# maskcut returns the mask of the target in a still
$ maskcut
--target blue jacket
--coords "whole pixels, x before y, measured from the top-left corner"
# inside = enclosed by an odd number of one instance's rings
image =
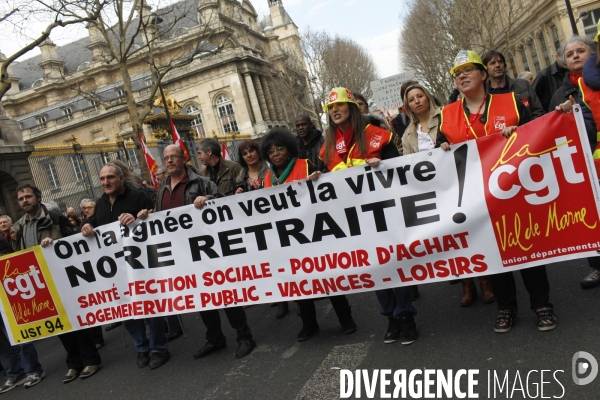
[[[584,64],[583,73],[582,75],[584,83],[593,90],[600,91],[600,67],[596,65],[596,59],[595,55],[591,55]],[[581,90],[578,90],[577,95],[577,103],[581,105],[587,134],[590,145],[593,151],[597,143],[597,133],[598,131],[591,111],[583,101]]]

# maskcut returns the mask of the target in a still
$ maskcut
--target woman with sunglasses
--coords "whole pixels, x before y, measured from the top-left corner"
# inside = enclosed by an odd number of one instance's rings
[[[295,137],[285,129],[276,128],[272,130],[262,139],[261,148],[261,154],[264,159],[269,159],[271,166],[264,179],[264,187],[267,188],[290,182],[308,179],[315,180],[322,174],[309,160],[297,158],[299,151]],[[303,326],[297,337],[298,341],[304,341],[309,339],[319,331],[314,303],[315,299],[305,299],[297,301]],[[356,325],[352,317],[349,303],[344,295],[328,297],[341,325],[344,333],[349,334],[356,331]]]
[[[353,93],[348,88],[333,88],[328,97],[328,103],[322,107],[328,114],[328,128],[326,132],[325,142],[320,151],[320,157],[331,172],[353,167],[368,165],[375,168],[381,160],[398,157],[399,153],[393,141],[395,135],[391,132],[368,123],[360,112]],[[382,310],[382,314],[387,317],[389,321],[388,328],[384,336],[384,343],[392,343],[400,339],[401,344],[407,345],[416,341],[418,336],[414,319],[417,310],[412,306],[412,291],[410,287],[400,287],[391,289],[377,290],[376,294]]]

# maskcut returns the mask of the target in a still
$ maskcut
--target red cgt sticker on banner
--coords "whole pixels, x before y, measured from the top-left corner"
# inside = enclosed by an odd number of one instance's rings
[[[35,252],[29,251],[8,259],[0,260],[0,280],[12,311],[17,325],[22,325],[47,319],[59,315],[57,308],[50,291],[37,258]]]
[[[589,151],[582,146],[579,140],[575,119],[570,115],[551,113],[520,128],[508,139],[481,140],[477,143],[480,154],[486,201],[504,268],[521,263],[571,254],[582,251],[581,238],[589,238],[589,249],[598,248],[597,243],[600,239],[600,227],[594,193],[584,189],[591,187],[590,176],[586,161],[581,155]],[[543,135],[546,131],[561,132],[560,136]]]

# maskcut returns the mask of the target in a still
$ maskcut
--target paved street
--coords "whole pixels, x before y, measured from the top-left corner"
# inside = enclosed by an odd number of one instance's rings
[[[333,399],[339,397],[339,368],[356,369],[407,369],[479,369],[477,392],[480,398],[488,398],[487,373],[494,370],[503,380],[505,372],[509,371],[509,385],[512,390],[518,371],[524,389],[529,388],[529,397],[524,397],[517,378],[513,399],[534,397],[540,386],[540,370],[551,370],[544,374],[544,397],[561,397],[565,399],[600,399],[600,377],[587,386],[575,386],[571,377],[571,358],[576,351],[586,351],[600,359],[599,320],[600,288],[587,291],[580,290],[578,282],[589,270],[584,259],[553,265],[549,268],[551,296],[559,322],[555,331],[543,333],[537,331],[535,315],[528,308],[528,298],[517,273],[520,311],[516,324],[508,334],[495,334],[492,328],[497,305],[485,305],[479,301],[465,310],[459,307],[460,286],[441,283],[421,286],[421,298],[415,303],[419,311],[417,322],[420,338],[412,346],[402,346],[398,343],[386,345],[382,339],[388,320],[378,314],[378,304],[373,292],[351,296],[350,301],[358,329],[355,334],[343,335],[329,301],[316,302],[321,332],[307,342],[295,342],[302,323],[294,311],[282,320],[275,320],[276,309],[263,305],[246,309],[258,346],[252,354],[240,360],[234,359],[235,335],[222,315],[223,325],[228,342],[227,348],[196,362],[191,355],[203,345],[205,330],[197,314],[184,314],[188,338],[181,338],[169,344],[173,358],[164,366],[156,370],[138,369],[135,364],[135,352],[131,338],[127,334],[124,341],[123,329],[119,328],[105,334],[107,344],[101,350],[104,368],[95,376],[85,381],[77,380],[67,385],[62,383],[62,377],[66,371],[64,350],[56,337],[35,343],[47,376],[39,386],[26,390],[20,387],[3,395],[7,399],[214,399]],[[497,392],[496,398],[507,398],[506,387],[503,393]],[[530,374],[527,387],[527,373],[531,370],[539,371]],[[561,385],[552,377],[555,370],[564,370],[554,374]],[[380,398],[378,389],[374,398]]]

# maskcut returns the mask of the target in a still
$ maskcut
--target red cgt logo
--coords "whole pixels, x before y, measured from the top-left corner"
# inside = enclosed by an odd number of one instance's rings
[[[35,253],[31,251],[0,261],[0,277],[1,283],[5,291],[17,324],[20,325],[42,320],[59,315],[51,294],[45,280]]]

